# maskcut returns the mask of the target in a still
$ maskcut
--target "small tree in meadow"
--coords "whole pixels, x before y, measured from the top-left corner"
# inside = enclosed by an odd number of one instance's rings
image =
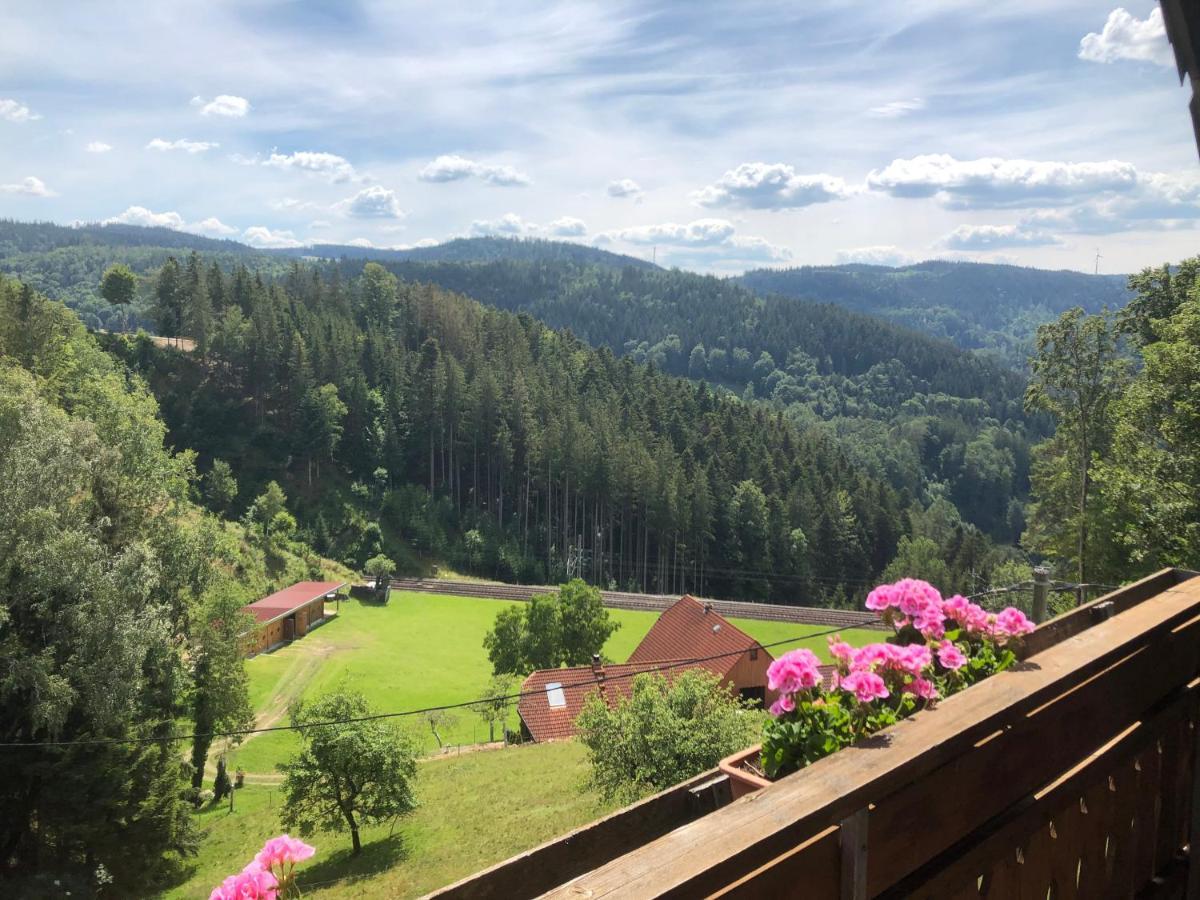
[[[761,725],[761,717],[720,683],[720,678],[706,671],[693,669],[678,674],[670,683],[663,674],[647,673],[634,678],[630,697],[621,699],[611,709],[597,693],[591,694],[576,722],[582,743],[587,747],[591,770],[590,781],[606,799],[632,800],[652,791],[665,789],[716,765],[720,759],[753,743]]]
[[[378,592],[389,580],[396,567],[394,561],[381,554],[368,559],[364,565],[364,573],[375,579],[375,587]]]
[[[494,731],[496,723],[504,724],[507,714],[513,703],[512,695],[517,691],[518,679],[512,674],[501,674],[493,677],[483,694],[483,698],[470,708],[488,725],[488,742],[494,741]]]
[[[417,806],[412,787],[416,776],[416,751],[408,737],[395,725],[385,720],[347,721],[372,715],[374,711],[360,693],[342,689],[310,703],[298,702],[290,709],[292,726],[310,726],[299,730],[303,748],[292,760],[277,767],[284,773],[282,824],[306,836],[316,830],[349,830],[354,856],[361,852],[360,827],[378,824],[410,812]],[[313,725],[326,722],[338,724]]]

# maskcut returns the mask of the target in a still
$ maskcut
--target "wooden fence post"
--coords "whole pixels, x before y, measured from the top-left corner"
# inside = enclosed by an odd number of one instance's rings
[[[869,819],[868,808],[862,808],[841,822],[839,828],[839,840],[841,863],[841,900],[866,900],[867,894],[868,833]]]
[[[1033,591],[1033,619],[1035,623],[1040,624],[1046,620],[1047,616],[1050,569],[1044,566],[1038,566],[1033,569],[1034,582]]]

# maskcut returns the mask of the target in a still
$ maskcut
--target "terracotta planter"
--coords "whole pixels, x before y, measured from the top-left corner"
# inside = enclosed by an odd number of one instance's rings
[[[733,799],[752,793],[773,783],[745,767],[746,763],[757,764],[761,748],[759,744],[733,754],[721,760],[718,764],[719,770],[728,776]]]

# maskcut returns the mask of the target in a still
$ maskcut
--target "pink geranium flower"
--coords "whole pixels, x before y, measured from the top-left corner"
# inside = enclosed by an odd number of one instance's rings
[[[211,891],[209,900],[276,900],[278,893],[278,882],[275,876],[254,861],[239,874],[228,876],[220,886]]]
[[[935,700],[938,696],[936,685],[930,680],[923,678],[916,678],[904,687],[904,691],[913,694],[919,698],[925,700]]]
[[[867,609],[881,612],[896,605],[898,599],[896,591],[892,585],[880,585],[870,592],[866,598],[865,605]]]
[[[1037,626],[1019,610],[1009,606],[996,616],[995,629],[1000,635],[1013,637],[1017,637],[1033,632]]]
[[[855,651],[853,647],[841,639],[840,635],[833,635],[828,640],[828,647],[830,656],[838,663],[849,667],[852,663]]]
[[[882,678],[873,672],[860,670],[853,672],[841,679],[840,686],[847,691],[852,692],[860,703],[868,703],[877,699],[886,699],[890,694]]]
[[[938,660],[942,667],[948,670],[957,670],[967,663],[967,658],[955,644],[948,641],[941,645],[937,652]]]
[[[771,664],[768,669],[768,688],[786,694],[791,694],[819,686],[821,682],[818,659],[812,651],[807,649],[796,649],[785,654]]]
[[[256,862],[266,869],[270,869],[273,865],[293,864],[312,857],[316,850],[304,842],[285,833],[277,837],[268,840],[254,858]]]
[[[769,708],[770,714],[777,718],[782,715],[795,709],[795,703],[790,694],[782,694]]]

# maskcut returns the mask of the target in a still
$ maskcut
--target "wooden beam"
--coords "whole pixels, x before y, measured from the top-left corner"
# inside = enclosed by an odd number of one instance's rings
[[[842,821],[839,827],[839,845],[841,861],[840,873],[841,877],[840,888],[840,900],[866,900],[868,885],[868,856],[869,810],[864,807]]]

